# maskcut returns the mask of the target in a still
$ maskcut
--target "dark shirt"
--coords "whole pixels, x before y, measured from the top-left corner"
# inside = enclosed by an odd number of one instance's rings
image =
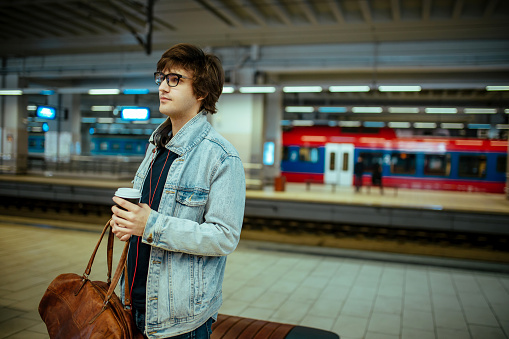
[[[130,237],[130,246],[127,259],[128,275],[128,281],[130,285],[132,284],[134,275],[134,285],[132,285],[131,300],[135,308],[141,310],[145,310],[146,298],[146,285],[151,247],[150,245],[143,243],[141,237],[135,236]],[[152,172],[149,171],[143,186],[141,201],[143,203],[149,204],[152,209],[157,211],[159,206],[165,183],[172,162],[179,156],[165,148],[159,148],[157,153],[154,158],[152,168]],[[153,198],[152,204],[148,203]],[[152,196],[149,200],[150,193]]]
[[[354,174],[357,176],[362,176],[364,172],[364,166],[363,162],[357,162],[354,166]]]

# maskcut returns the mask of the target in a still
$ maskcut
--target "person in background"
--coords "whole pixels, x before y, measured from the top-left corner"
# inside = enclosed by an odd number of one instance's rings
[[[133,204],[116,196],[112,199],[125,211],[113,205],[110,225],[119,240],[130,242],[127,264],[128,269],[127,280],[133,307],[133,316],[137,326],[147,338],[210,338],[212,323],[217,317],[222,301],[222,285],[227,255],[234,251],[239,241],[244,212],[245,196],[245,183],[244,170],[238,153],[232,145],[214,130],[207,120],[207,115],[216,113],[216,104],[222,92],[224,81],[224,72],[218,58],[191,44],[178,44],[165,51],[158,63],[154,77],[159,89],[159,111],[168,118],[151,134],[149,147],[133,181],[134,187],[142,192],[141,203]],[[122,278],[121,285],[126,283]]]
[[[373,166],[371,181],[372,179],[372,186],[379,186],[381,194],[383,194],[382,174],[381,167],[379,163],[375,163]]]
[[[362,180],[364,172],[364,168],[363,157],[359,156],[355,165],[354,166],[354,180],[356,191],[357,192],[359,192],[362,186]]]

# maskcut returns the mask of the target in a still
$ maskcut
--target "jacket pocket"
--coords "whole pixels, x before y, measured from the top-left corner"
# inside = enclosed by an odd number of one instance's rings
[[[195,221],[200,223],[203,222],[203,218],[206,204],[208,200],[209,193],[208,190],[203,189],[199,188],[178,188],[176,195],[176,200],[177,202],[174,215],[179,218],[182,218]]]

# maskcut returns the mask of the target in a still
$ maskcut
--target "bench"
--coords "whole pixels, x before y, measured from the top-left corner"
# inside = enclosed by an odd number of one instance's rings
[[[323,330],[300,326],[253,319],[219,314],[216,322],[212,326],[213,331],[210,339],[299,339],[341,339],[336,333]]]

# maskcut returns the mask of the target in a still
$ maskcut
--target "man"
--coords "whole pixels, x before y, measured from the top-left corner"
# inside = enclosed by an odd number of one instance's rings
[[[357,160],[357,162],[354,166],[354,176],[355,176],[354,180],[355,184],[356,192],[359,192],[363,184],[362,179],[363,181],[364,167],[363,159],[360,155]]]
[[[123,241],[130,241],[128,260],[128,287],[133,305],[133,315],[138,328],[149,338],[209,338],[212,324],[222,303],[222,284],[227,255],[235,249],[239,240],[243,218],[245,198],[245,180],[243,167],[238,154],[232,145],[217,133],[207,121],[206,113],[216,113],[215,105],[222,92],[225,74],[217,57],[189,44],[178,44],[165,52],[158,63],[154,81],[159,85],[160,112],[168,117],[152,134],[146,155],[135,176],[134,187],[142,192],[141,204],[136,205],[117,197],[112,198],[115,203],[127,211],[112,206],[113,215],[110,224],[116,236]]]

